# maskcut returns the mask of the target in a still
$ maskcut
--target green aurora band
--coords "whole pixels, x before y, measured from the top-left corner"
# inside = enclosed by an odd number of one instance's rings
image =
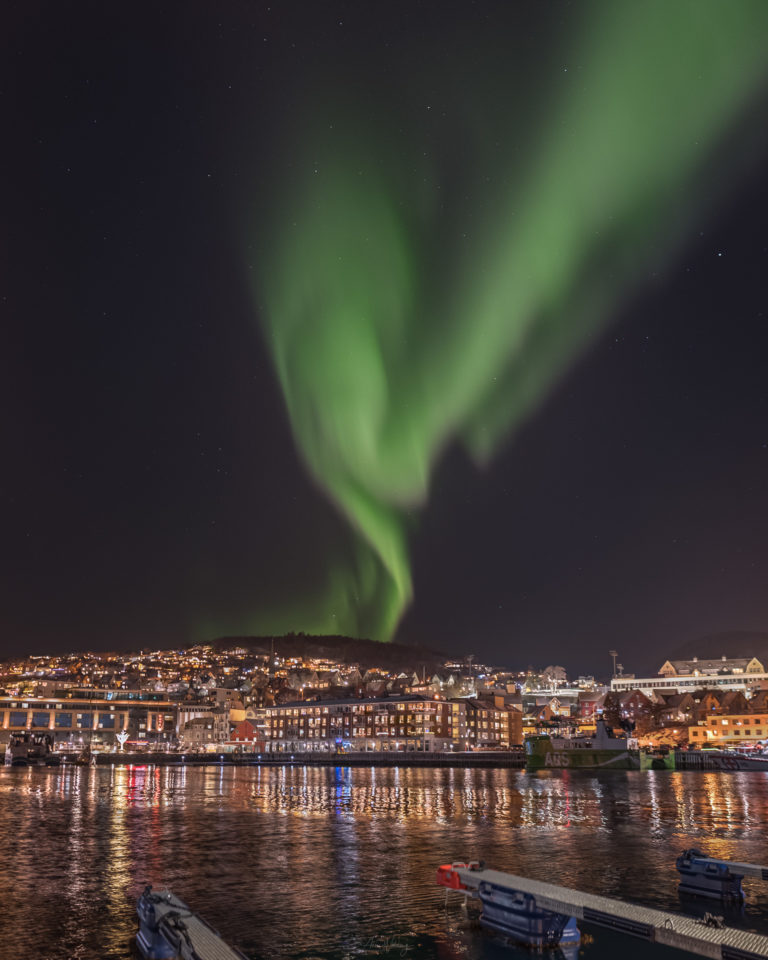
[[[459,440],[483,464],[534,408],[633,291],[679,249],[692,225],[727,188],[722,171],[740,172],[750,116],[765,91],[768,3],[763,0],[658,0],[631,2],[583,3],[542,62],[514,67],[514,44],[476,82],[461,61],[440,80],[423,65],[406,79],[412,104],[390,93],[403,109],[381,104],[357,76],[358,100],[307,97],[305,114],[290,133],[293,170],[283,173],[263,232],[256,299],[298,448],[312,476],[348,520],[355,533],[354,558],[329,560],[328,583],[294,609],[293,629],[391,638],[413,594],[407,540],[414,510],[427,500],[431,472],[446,446]]]

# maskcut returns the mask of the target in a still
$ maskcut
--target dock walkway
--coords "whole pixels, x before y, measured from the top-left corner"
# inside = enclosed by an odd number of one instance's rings
[[[214,929],[188,908],[187,904],[171,893],[167,892],[158,896],[154,904],[155,913],[159,930],[177,951],[177,956],[183,960],[247,960],[241,952],[229,946]]]
[[[703,920],[649,908],[489,869],[473,870],[456,866],[455,872],[466,888],[476,890],[482,881],[500,887],[529,894],[534,897],[539,907],[632,935],[653,942],[683,950],[716,960],[765,960],[768,956],[768,937],[752,932],[733,928],[708,926]]]
[[[745,877],[768,880],[768,867],[763,865],[751,864],[742,862],[722,860],[702,854],[702,858],[713,864],[727,867],[733,873]]]

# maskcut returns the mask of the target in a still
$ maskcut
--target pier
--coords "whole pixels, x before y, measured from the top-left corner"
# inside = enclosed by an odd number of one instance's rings
[[[450,889],[477,892],[481,883],[534,897],[538,908],[631,935],[652,942],[682,950],[714,960],[764,960],[768,955],[768,937],[749,931],[709,924],[705,920],[645,907],[556,885],[484,868],[458,865],[440,868],[437,881]]]

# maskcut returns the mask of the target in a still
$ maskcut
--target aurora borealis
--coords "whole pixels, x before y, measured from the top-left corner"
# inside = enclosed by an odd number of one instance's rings
[[[516,37],[493,37],[493,27],[472,25],[450,58],[432,63],[429,48],[410,48],[383,101],[375,63],[344,86],[321,81],[281,132],[285,168],[270,187],[268,229],[259,230],[260,267],[254,290],[298,449],[312,476],[347,519],[357,538],[354,562],[329,561],[328,581],[303,629],[322,629],[332,623],[344,632],[390,639],[413,594],[408,541],[429,494],[431,473],[450,444],[462,443],[479,462],[487,463],[650,271],[664,270],[685,243],[693,216],[711,213],[743,167],[753,109],[763,96],[767,70],[764,47],[768,8],[764,3],[657,2],[638,4],[608,2],[583,4],[552,28],[546,55],[535,59]],[[481,67],[471,56],[478,48],[486,52]]]
[[[235,3],[152,7],[108,7],[86,1],[79,6],[11,4],[7,15],[10,178],[0,385],[3,528],[0,538],[0,652],[165,647],[218,637],[306,632],[372,636],[525,667],[540,660],[599,673],[619,648],[626,670],[653,669],[681,643],[717,631],[768,631],[768,392],[766,114],[765,42],[768,6],[763,0],[545,0]]]

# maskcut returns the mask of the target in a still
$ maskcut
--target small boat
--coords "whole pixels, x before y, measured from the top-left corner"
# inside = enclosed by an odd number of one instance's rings
[[[640,756],[637,741],[624,734],[618,736],[608,729],[603,718],[597,718],[595,733],[589,737],[584,735],[566,736],[551,734],[539,734],[525,737],[526,767],[528,771],[563,768],[576,769],[590,768],[625,769],[641,769]]]
[[[484,881],[479,884],[478,893],[482,906],[481,925],[525,945],[537,948],[546,948],[580,943],[580,932],[575,918],[540,908],[532,895],[519,891],[515,891]]]
[[[744,876],[731,871],[728,863],[714,861],[698,850],[692,848],[684,851],[677,859],[676,867],[681,876],[679,887],[681,893],[733,902],[741,902],[744,898],[741,882]]]
[[[5,753],[5,763],[14,766],[47,765],[54,765],[60,762],[60,758],[52,752],[53,741],[50,734],[26,732],[12,734]]]
[[[248,960],[241,952],[229,946],[214,929],[190,909],[186,903],[168,891],[153,894],[152,886],[148,884],[139,898],[137,905],[139,928],[136,938],[137,945],[145,960]]]
[[[453,863],[440,866],[437,871],[436,882],[447,890],[464,891],[466,897],[477,896],[482,904],[482,912],[479,919],[480,925],[506,938],[536,949],[559,948],[560,956],[576,958],[580,941],[580,934],[575,917],[568,913],[561,913],[541,907],[532,893],[515,889],[495,880],[506,875],[486,870],[483,861],[472,861],[468,863]],[[460,876],[457,870],[466,870],[478,878],[476,883]]]

